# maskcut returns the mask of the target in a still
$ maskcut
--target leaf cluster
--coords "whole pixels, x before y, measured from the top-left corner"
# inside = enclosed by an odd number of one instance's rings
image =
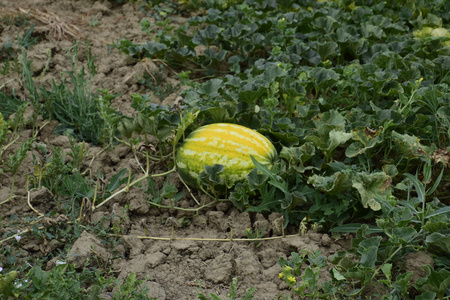
[[[98,299],[106,288],[116,287],[116,291],[113,295],[113,299],[150,299],[147,294],[148,289],[142,284],[142,280],[137,280],[135,273],[130,274],[124,282],[110,278],[108,280],[103,273],[95,269],[86,267],[80,272],[76,270],[74,265],[70,265],[62,261],[57,261],[57,265],[49,271],[45,271],[38,267],[32,267],[27,273],[25,277],[15,280],[18,274],[16,270],[0,276],[0,290],[6,298],[11,297],[23,299],[53,299],[62,297],[76,299]]]

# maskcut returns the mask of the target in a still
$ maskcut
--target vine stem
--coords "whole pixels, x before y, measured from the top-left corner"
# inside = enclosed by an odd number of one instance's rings
[[[37,214],[38,214],[39,217],[44,217],[44,214],[43,214],[33,207],[31,203],[31,191],[34,189],[27,191],[27,203],[30,208]]]
[[[0,201],[0,205],[4,204],[10,201],[11,201],[12,198],[10,196],[8,199],[1,202]]]
[[[150,174],[147,172],[141,177],[132,182],[128,182],[126,186],[113,194],[102,202],[95,206],[92,206],[92,211],[102,206],[118,195],[125,192],[128,192],[130,187],[135,185],[144,180],[148,178],[154,178],[168,175],[176,171],[176,170],[175,166],[174,168],[170,170],[163,173],[155,174]],[[130,175],[129,178],[131,178]]]
[[[263,241],[276,240],[286,238],[290,238],[297,237],[300,235],[298,234],[294,234],[292,235],[278,236],[262,238],[232,238],[234,237],[226,238],[198,238],[192,237],[192,238],[170,237],[163,237],[141,236],[137,236],[137,238],[142,239],[160,240],[167,241],[179,240],[192,241],[207,241],[228,242],[236,241],[241,242],[248,242]]]
[[[186,208],[171,206],[163,205],[152,202],[149,202],[149,204],[155,206],[159,208],[170,209],[174,209],[187,212],[197,212],[204,208],[211,206],[219,202],[219,200],[216,200],[207,204],[203,204],[202,206],[195,208]]]

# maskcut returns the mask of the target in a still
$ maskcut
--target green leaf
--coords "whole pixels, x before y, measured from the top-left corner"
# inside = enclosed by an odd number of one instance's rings
[[[360,263],[362,265],[369,268],[374,268],[377,258],[378,249],[382,238],[380,236],[377,236],[373,237],[367,238],[360,242],[357,251],[361,254]]]
[[[447,269],[442,269],[436,272],[430,265],[426,265],[422,267],[427,273],[427,278],[419,278],[416,283],[415,286],[419,291],[424,292],[434,292],[438,298],[442,298],[450,285],[450,273]]]
[[[288,193],[287,186],[286,182],[283,181],[281,177],[277,175],[270,170],[269,171],[268,167],[260,163],[252,156],[250,156],[252,161],[258,170],[259,171],[261,172],[269,178],[270,178],[269,183],[274,186],[275,186],[285,193]]]
[[[250,191],[261,189],[262,185],[266,182],[269,177],[267,174],[262,173],[262,174],[257,172],[259,171],[256,168],[252,170],[247,177],[248,182],[250,189]]]
[[[427,291],[419,295],[414,298],[416,300],[432,300],[436,299],[436,294],[435,292]]]
[[[390,285],[392,278],[391,269],[392,271],[392,264],[388,263],[386,263],[381,266],[381,269],[386,278],[386,280],[382,280],[389,286]]]
[[[219,32],[220,34],[223,30],[223,29],[213,24],[214,25],[208,25],[205,29],[197,31],[192,40],[193,43],[199,45],[203,45],[208,46],[215,40],[219,38]]]
[[[161,191],[161,196],[168,199],[174,198],[178,191],[178,189],[174,186],[176,185],[170,184],[166,182],[163,187]]]
[[[334,57],[338,54],[338,44],[334,42],[325,42],[321,43],[317,43],[316,46],[317,51],[319,54],[322,60],[326,61],[324,60],[330,59]]]
[[[324,113],[322,113],[316,116],[312,119],[317,130],[319,135],[324,135],[324,134],[328,135],[329,132],[333,129],[337,130],[338,131],[344,131],[346,123],[346,122],[345,118],[337,111],[335,110],[331,110]]]
[[[152,41],[149,42],[143,45],[142,49],[144,49],[148,52],[148,56],[159,55],[163,55],[168,49],[168,47],[164,44],[158,42]],[[130,53],[131,56],[133,56],[133,53]]]
[[[315,79],[315,83],[318,87],[319,89],[326,88],[331,88],[332,85],[339,80],[340,77],[338,73],[331,69],[321,68],[323,67],[318,67],[311,70],[311,76]]]
[[[346,157],[354,157],[358,155],[366,152],[367,150],[372,148],[379,144],[383,141],[380,135],[378,130],[374,132],[367,129],[367,127],[358,127],[352,131],[352,139],[358,142],[352,144],[346,149]]]
[[[338,131],[334,129],[329,132],[329,139],[328,144],[326,149],[328,152],[332,152],[335,148],[347,142],[352,136],[352,134],[341,131]]]
[[[393,140],[397,147],[406,157],[411,158],[420,158],[418,157],[426,158],[430,158],[431,152],[430,148],[425,146],[420,143],[420,139],[415,136],[413,136],[406,134],[400,134],[393,130],[391,135]]]
[[[127,170],[128,169],[124,168],[117,173],[112,176],[110,182],[106,185],[105,192],[112,192],[116,190],[118,188],[124,183],[126,182],[127,178],[121,180],[122,177],[126,174],[127,174]]]
[[[243,211],[249,204],[249,192],[248,184],[244,184],[240,182],[238,182],[235,186],[229,197],[230,200],[233,204],[236,207],[241,211]]]
[[[209,300],[203,293],[199,294],[201,293],[197,294],[197,296],[199,299],[200,300]]]
[[[210,114],[213,120],[213,123],[227,123],[232,121],[233,119],[230,115],[228,110],[223,108],[224,107],[211,107],[206,110],[206,112]]]
[[[310,141],[314,146],[323,151],[326,156],[330,158],[333,150],[338,146],[345,143],[352,137],[352,133],[347,133],[344,131],[345,127],[345,118],[341,114],[334,110],[315,116],[313,120],[316,130],[310,134],[305,137],[305,140]]]
[[[6,274],[1,274],[0,277],[0,294],[4,294],[3,295],[7,300],[11,296],[13,288],[14,288],[14,282],[19,274],[15,271],[11,271]]]
[[[347,224],[335,227],[329,230],[331,231],[329,232],[351,233],[355,233],[360,229],[363,224],[353,223],[349,223],[351,224]],[[367,234],[378,233],[380,233],[384,231],[380,228],[376,226],[372,225],[367,225],[368,227],[366,231]]]
[[[439,175],[436,179],[433,185],[430,189],[426,191],[426,196],[429,196],[433,194],[434,192],[438,187],[442,179],[444,173],[444,169],[443,167]],[[430,178],[431,176],[431,165],[430,167]],[[424,166],[424,170],[425,172],[425,168]],[[427,180],[426,182],[428,182]]]
[[[20,148],[11,154],[7,155],[9,160],[4,161],[7,168],[4,168],[15,175],[18,171],[21,164],[26,157],[27,153],[30,149],[32,144],[35,140],[37,138],[30,138],[21,145]]]
[[[269,66],[265,68],[263,74],[261,75],[262,79],[269,83],[273,82],[279,77],[284,76],[288,73],[280,67],[275,65],[269,65]]]
[[[204,166],[204,171],[201,172],[199,176],[201,182],[202,182],[208,185],[209,184],[213,183],[214,184],[219,184],[217,185],[223,184],[223,182],[219,175],[220,173],[224,171],[225,167],[224,165],[216,164],[215,164],[211,166]]]
[[[396,225],[400,227],[404,226],[408,226],[416,213],[415,209],[412,207],[405,201],[398,204],[402,205],[406,205],[403,207],[394,207],[392,210],[392,218]],[[383,210],[383,212],[388,212],[385,210]],[[388,214],[386,215],[389,215],[389,211]]]
[[[395,243],[403,244],[407,244],[411,243],[413,239],[417,236],[417,232],[414,228],[410,227],[402,227],[398,228],[393,228],[391,232],[391,234],[392,238]]]
[[[351,138],[352,134],[350,133],[346,133],[342,131],[338,131],[333,129],[325,135],[318,135],[319,131],[313,134],[306,136],[305,139],[313,144],[314,146],[323,151],[326,157],[330,158],[332,153],[339,145],[343,144]]]
[[[311,267],[312,266],[307,266],[302,276],[302,280],[305,281],[305,282],[309,289],[313,290],[317,290],[318,288],[318,273],[315,273]]]
[[[305,163],[312,158],[315,154],[315,147],[310,143],[306,143],[299,147],[283,147],[280,153],[279,157],[287,160],[290,168],[292,168],[298,172],[303,173],[308,169],[312,168],[305,166]]]
[[[333,279],[339,281],[343,281],[347,279],[335,268],[332,268],[330,271],[331,275]]]
[[[274,200],[274,196],[276,189],[272,188],[263,198],[263,201],[259,204],[255,206],[251,206],[246,209],[246,211],[251,212],[259,212],[272,211],[279,205],[279,201],[278,200]]]
[[[184,133],[190,124],[192,124],[196,119],[197,118],[200,111],[196,110],[198,111],[192,112],[188,112],[182,119],[178,127],[173,141],[174,145],[177,145],[178,142],[184,134]]]
[[[359,172],[354,176],[352,180],[353,182],[352,186],[357,189],[361,197],[361,201],[364,207],[366,208],[370,207],[372,210],[376,211],[381,209],[381,206],[377,199],[388,200],[391,195],[391,177],[383,172],[379,172],[368,174],[363,172]]]
[[[450,228],[450,219],[445,216],[441,215],[439,216],[428,220],[422,228],[430,234],[436,232],[442,232],[442,230],[446,230],[446,229]]]
[[[15,97],[16,96],[6,94],[0,91],[0,115],[1,113],[0,120],[0,129],[1,127],[1,120],[8,120],[9,116],[19,111],[19,107],[23,105],[27,105],[19,98]]]
[[[259,89],[255,90],[256,91],[252,90],[241,91],[238,95],[238,100],[241,101],[251,104],[255,103],[258,99],[260,99],[262,95],[266,92],[266,89],[262,87],[259,87]]]
[[[396,276],[396,280],[392,285],[398,292],[398,294],[402,294],[406,295],[411,286],[411,285],[410,281],[413,274],[413,272],[408,272],[403,274],[399,274]]]
[[[432,249],[436,252],[442,253],[446,255],[450,254],[450,237],[448,234],[446,235],[436,232],[434,232],[426,237],[425,241],[428,245]]]
[[[407,173],[403,174],[411,181],[414,186],[420,202],[425,202],[425,186],[419,181],[417,177]]]
[[[329,176],[325,176],[313,175],[308,178],[308,183],[313,185],[316,188],[331,195],[335,195],[344,191],[352,187],[352,183],[351,179],[349,175],[340,172],[336,172]]]
[[[384,173],[385,173],[391,177],[392,178],[394,178],[398,173],[397,167],[395,165],[387,164],[388,165],[383,165],[382,169]]]
[[[208,97],[212,98],[218,96],[218,92],[219,90],[223,85],[223,80],[219,78],[217,78],[209,80],[201,86],[198,90],[198,92],[207,96]]]
[[[360,264],[355,267],[350,269],[344,273],[344,276],[349,279],[355,279],[362,282],[360,284],[364,285],[370,282],[372,278],[373,270],[373,268],[369,267],[365,267],[364,265]],[[355,295],[359,293],[360,289],[358,289],[351,292],[350,291],[350,295]]]
[[[425,218],[428,218],[443,214],[447,214],[446,215],[450,214],[450,206],[446,206],[444,207],[439,209],[427,215]]]

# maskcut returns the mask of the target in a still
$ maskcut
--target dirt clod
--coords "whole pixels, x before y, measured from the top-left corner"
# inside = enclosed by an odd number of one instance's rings
[[[107,261],[110,257],[109,252],[102,246],[101,241],[91,234],[86,231],[83,231],[80,237],[76,240],[67,256],[68,263],[73,264],[78,268],[82,268],[86,263],[88,259],[93,259],[94,262],[97,258],[103,261]]]
[[[408,272],[413,272],[413,274],[411,278],[411,282],[414,283],[420,278],[422,278],[426,276],[426,271],[421,267],[425,265],[429,265],[433,266],[434,262],[432,258],[427,254],[423,252],[412,252],[405,256],[405,271]]]
[[[205,275],[205,279],[212,282],[216,284],[221,283],[228,283],[231,281],[231,277],[233,272],[233,262],[232,264],[233,259],[231,254],[223,254],[218,256],[208,263],[208,267],[206,268]]]

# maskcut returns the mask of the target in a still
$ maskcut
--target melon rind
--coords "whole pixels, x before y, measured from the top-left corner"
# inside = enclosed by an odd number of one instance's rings
[[[267,138],[256,131],[240,125],[225,123],[216,123],[203,126],[197,129],[190,134],[179,148],[176,155],[176,163],[178,171],[181,177],[186,183],[192,187],[198,187],[197,180],[201,172],[204,171],[204,166],[218,164],[226,166],[224,171],[219,174],[221,180],[221,184],[231,187],[237,182],[245,179],[250,172],[255,166],[252,161],[250,156],[252,156],[260,163],[270,167],[278,155],[275,148]]]

